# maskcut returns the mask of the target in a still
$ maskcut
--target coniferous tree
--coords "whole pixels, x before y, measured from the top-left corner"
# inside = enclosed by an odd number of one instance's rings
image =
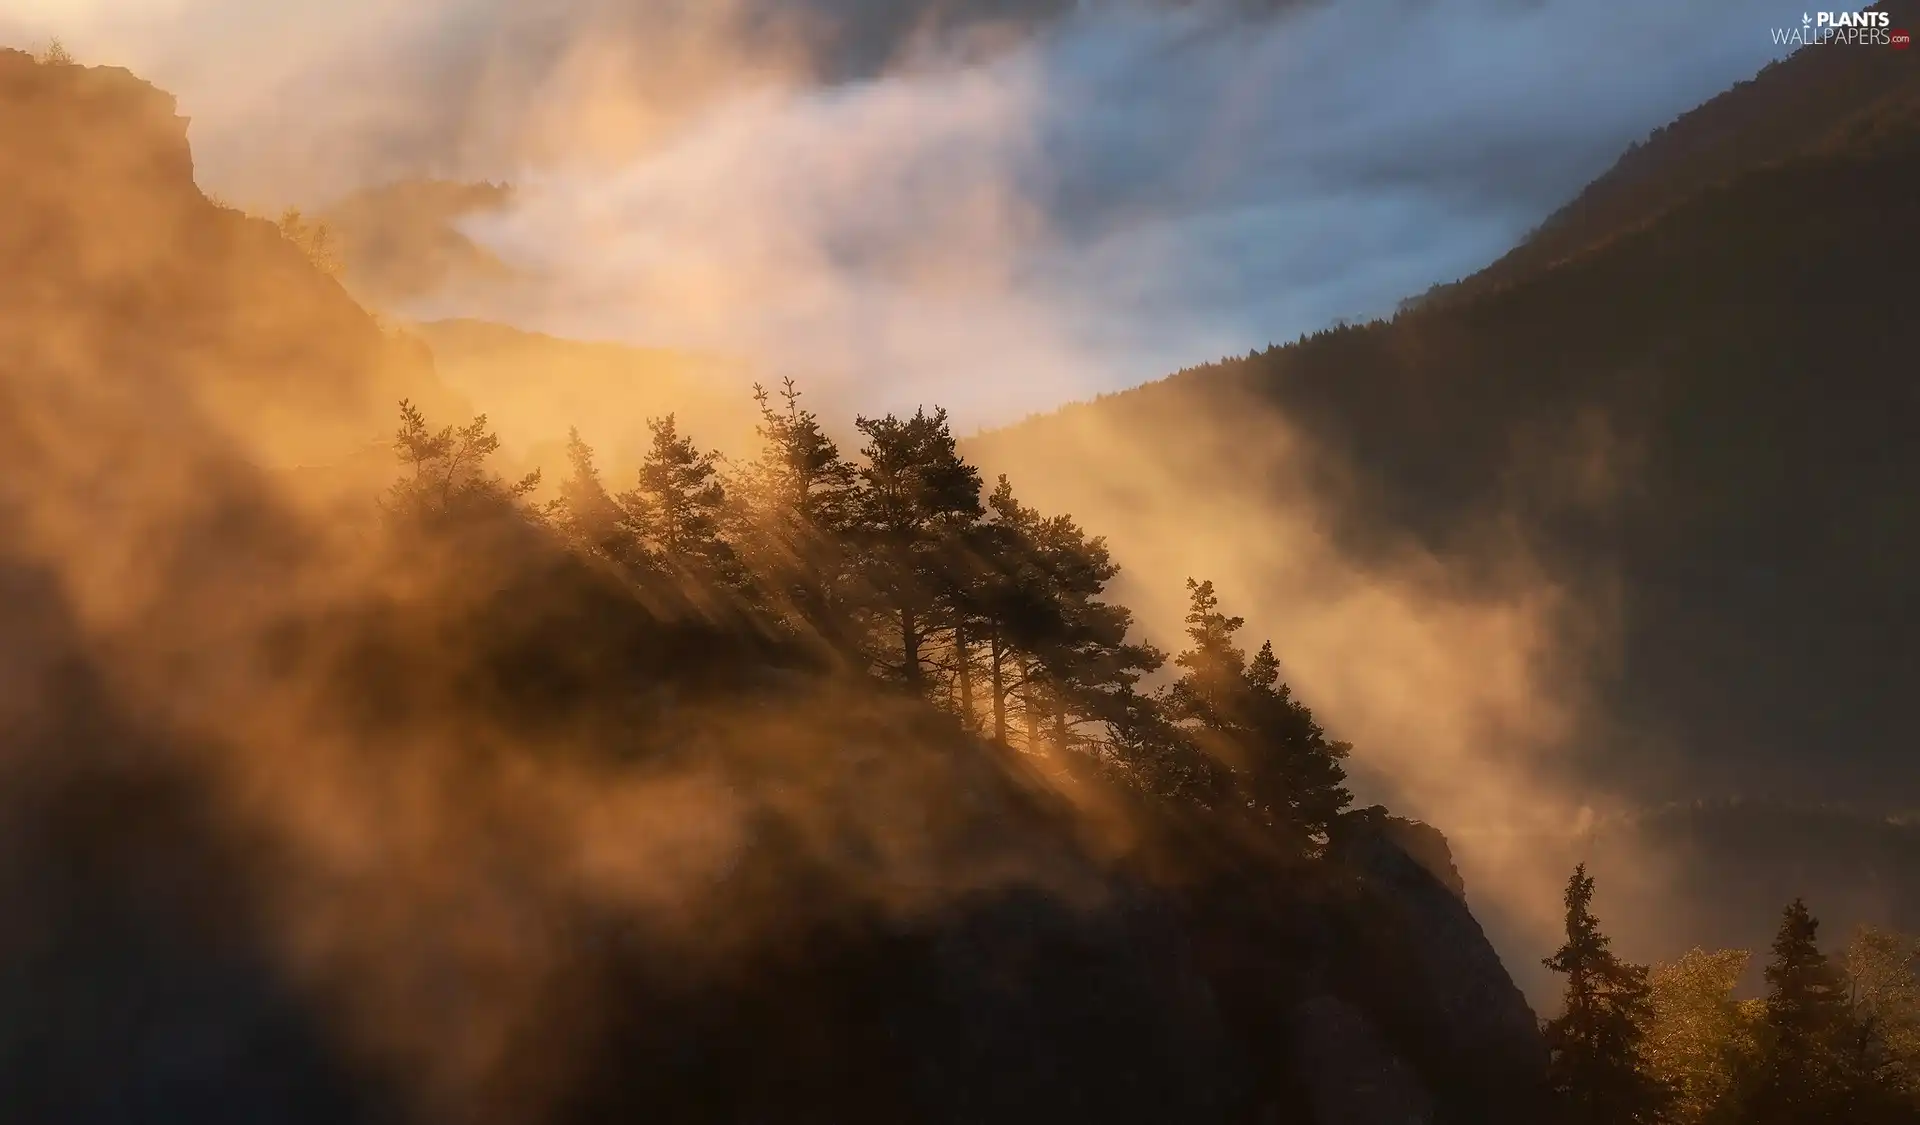
[[[791,377],[783,382],[778,409],[772,403],[772,396],[759,384],[753,388],[762,419],[757,429],[764,450],[755,468],[756,489],[769,507],[792,521],[798,535],[819,535],[842,532],[848,527],[858,476],[856,468],[842,457],[837,445],[823,430],[816,415],[799,407],[800,392]]]
[[[1595,883],[1582,866],[1577,867],[1565,891],[1566,943],[1543,964],[1566,977],[1564,1012],[1543,1027],[1550,1053],[1549,1078],[1567,1125],[1644,1125],[1665,1120],[1671,1093],[1652,1075],[1641,1068],[1642,1043],[1653,1014],[1647,968],[1622,961],[1613,952],[1590,907]]]
[[[1245,619],[1222,612],[1212,583],[1189,579],[1188,648],[1175,658],[1183,673],[1162,696],[1169,717],[1183,728],[1205,754],[1211,804],[1246,813],[1288,835],[1298,847],[1313,848],[1351,799],[1341,762],[1351,751],[1347,744],[1330,740],[1308,709],[1294,698],[1290,687],[1280,680],[1279,662],[1269,641],[1250,662],[1235,638]]]
[[[760,415],[761,454],[739,479],[738,487],[746,506],[746,532],[737,538],[748,566],[786,612],[838,648],[845,644],[841,619],[849,561],[842,542],[850,528],[859,476],[811,412],[799,407],[800,394],[791,378],[785,380],[777,408],[763,386],[754,388]]]
[[[1786,907],[1765,975],[1768,986],[1762,1029],[1763,1044],[1757,1073],[1747,1085],[1742,1121],[1760,1125],[1875,1125],[1916,1121],[1915,1105],[1898,1086],[1896,1073],[1884,1065],[1887,1060],[1873,1021],[1855,1010],[1851,985],[1843,971],[1818,948],[1818,921],[1800,899]]]
[[[1070,517],[1047,518],[1017,501],[1004,475],[986,503],[992,519],[969,530],[966,555],[953,580],[952,637],[965,711],[971,706],[973,669],[979,664],[996,740],[1008,740],[1010,712],[1017,701],[1028,726],[1028,749],[1050,743],[1060,749],[1084,740],[1076,731],[1096,723],[1109,729],[1102,742],[1112,744],[1111,726],[1131,704],[1123,700],[1142,675],[1157,668],[1165,659],[1153,646],[1129,642],[1132,611],[1100,598],[1118,571],[1102,538],[1089,538]]]
[[[1187,583],[1191,604],[1186,618],[1189,646],[1173,659],[1183,673],[1160,694],[1164,712],[1193,750],[1190,778],[1191,792],[1217,810],[1240,804],[1232,783],[1232,771],[1242,764],[1243,730],[1240,725],[1246,694],[1246,653],[1234,640],[1245,619],[1221,613],[1212,581],[1200,582],[1190,578]]]
[[[303,252],[316,269],[330,277],[339,277],[343,268],[336,239],[329,225],[323,221],[309,221],[298,208],[289,208],[280,216],[275,225],[285,239]]]
[[[1342,762],[1352,752],[1349,744],[1331,740],[1307,707],[1295,698],[1289,685],[1280,680],[1280,667],[1270,642],[1266,642],[1247,667],[1246,677],[1250,691],[1252,746],[1245,756],[1244,783],[1253,805],[1267,821],[1305,841],[1321,838],[1352,800]]]
[[[1819,921],[1798,898],[1786,908],[1772,948],[1774,956],[1764,973],[1768,988],[1764,1022],[1767,1040],[1759,1118],[1783,1122],[1816,1121],[1832,1109],[1840,1093],[1837,1051],[1846,1020],[1845,984],[1817,943]]]
[[[725,494],[717,473],[714,454],[700,451],[689,438],[679,435],[674,414],[647,422],[654,438],[639,471],[638,487],[621,498],[626,521],[642,560],[656,571],[684,583],[712,582],[722,586],[736,586],[740,577],[733,552],[720,533]]]
[[[858,418],[856,426],[866,438],[851,530],[853,542],[862,555],[865,594],[880,631],[889,638],[876,646],[876,663],[917,690],[925,690],[928,639],[956,598],[951,560],[970,528],[982,515],[979,472],[960,457],[944,409],[928,414],[924,409],[906,417]]]
[[[971,640],[977,635],[985,668],[985,686],[989,696],[994,739],[1008,743],[1012,702],[1028,695],[1029,659],[1052,618],[1038,537],[1041,520],[1038,512],[1017,502],[1007,479],[1002,475],[987,502],[992,520],[974,529],[969,541],[969,557],[975,564],[960,577],[957,615],[972,632],[963,636],[961,664],[971,666]]]
[[[1102,537],[1090,538],[1070,517],[1058,516],[1042,521],[1035,536],[1044,613],[1037,616],[1041,629],[1034,645],[1041,690],[1051,709],[1052,741],[1058,749],[1069,749],[1081,724],[1096,723],[1110,727],[1119,718],[1141,677],[1160,668],[1166,657],[1153,646],[1128,641],[1133,622],[1131,610],[1100,598],[1119,571]]]
[[[1232,730],[1244,702],[1247,666],[1246,652],[1235,642],[1235,636],[1245,623],[1244,618],[1227,615],[1219,610],[1219,601],[1212,581],[1201,582],[1190,578],[1187,583],[1190,599],[1186,633],[1190,646],[1175,657],[1175,664],[1184,671],[1167,693],[1169,711],[1178,719],[1191,721],[1214,733]]]
[[[1827,1041],[1845,1020],[1846,987],[1836,968],[1817,947],[1818,921],[1799,898],[1785,909],[1773,946],[1774,959],[1764,970],[1769,987],[1766,1022],[1775,1037],[1775,1044],[1795,1054],[1811,1053],[1815,1045]]]
[[[550,510],[561,529],[579,546],[617,562],[629,563],[633,560],[635,541],[624,510],[606,489],[598,471],[594,450],[581,438],[577,428],[570,428],[567,450],[570,474],[560,485],[559,496],[551,505]]]
[[[491,471],[488,460],[500,449],[500,439],[490,430],[487,415],[478,415],[465,426],[430,430],[422,412],[407,399],[400,402],[401,421],[393,446],[407,474],[390,489],[389,500],[396,513],[431,522],[497,511],[537,489],[541,475],[536,471],[514,482],[504,481]]]

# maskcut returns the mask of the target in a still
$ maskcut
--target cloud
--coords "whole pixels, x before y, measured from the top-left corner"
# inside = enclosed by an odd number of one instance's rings
[[[1558,1],[1529,5],[1360,0],[1252,18],[1213,6],[1093,6],[1056,19],[991,57],[934,52],[872,81],[837,85],[773,81],[707,101],[628,157],[607,164],[604,151],[525,167],[521,210],[472,231],[507,256],[538,263],[552,281],[545,290],[508,295],[483,311],[564,332],[733,350],[806,378],[852,385],[876,408],[941,398],[967,423],[997,423],[1063,400],[1146,380],[1197,358],[1240,352],[1348,317],[1365,317],[1493,259],[1641,134],[1762,63],[1773,49],[1762,24],[1716,0],[1699,0],[1681,23],[1729,28],[1722,36],[1660,34],[1677,22],[1671,10],[1639,1],[1597,12]],[[580,88],[600,113],[626,96],[619,88]]]
[[[61,7],[0,0],[0,12],[30,30],[59,24],[82,57],[130,63],[183,95],[206,185],[242,196],[325,194],[383,177],[424,172],[509,179],[520,187],[514,209],[473,219],[469,233],[535,278],[462,310],[568,334],[730,352],[805,378],[831,416],[944,402],[967,424],[993,423],[1369,312],[1491,260],[1634,139],[1767,60],[1771,18],[1725,0],[1689,4],[1366,0],[1280,12],[1201,5],[959,5],[915,11],[877,4],[656,3],[620,12],[579,1],[534,12],[491,0],[291,7],[198,0]],[[1550,756],[1574,706],[1538,669],[1556,592],[1531,580],[1486,603],[1438,597],[1413,574],[1359,571],[1314,533],[1312,504],[1254,510],[1196,502],[1196,480],[1151,462],[1153,426],[1102,432],[1064,446],[1088,454],[1030,478],[1058,489],[1028,497],[1112,534],[1158,637],[1169,635],[1181,576],[1210,572],[1262,631],[1273,630],[1303,691],[1364,748],[1410,805],[1458,834],[1461,824],[1497,824],[1492,841],[1463,843],[1469,874],[1526,869],[1508,891],[1550,908],[1559,861],[1515,847],[1506,833],[1570,832],[1587,810],[1556,783]],[[1066,487],[1142,471],[1130,504],[1081,502]],[[1272,436],[1279,473],[1290,434]]]

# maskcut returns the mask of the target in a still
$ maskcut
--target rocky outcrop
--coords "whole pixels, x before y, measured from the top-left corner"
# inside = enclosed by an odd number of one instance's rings
[[[39,62],[18,51],[0,51],[0,295],[0,344],[17,370],[16,396],[32,372],[34,390],[92,396],[94,408],[110,401],[134,415],[157,407],[163,394],[171,412],[187,405],[254,456],[300,464],[329,459],[390,431],[400,397],[452,412],[461,406],[441,389],[425,348],[391,336],[271,224],[209,202],[195,184],[185,119],[172,97],[121,69]],[[58,411],[50,393],[36,396],[41,411]]]
[[[1297,1047],[1294,1063],[1304,1075],[1316,1125],[1434,1125],[1434,1102],[1418,1075],[1392,1049],[1366,1015],[1338,997],[1320,995],[1298,1004],[1290,1015]]]
[[[1427,1026],[1442,1028],[1445,1099],[1480,1121],[1525,1121],[1538,1114],[1547,1059],[1536,1016],[1460,893],[1415,859],[1394,837],[1408,834],[1364,813],[1337,835],[1332,853],[1338,862],[1361,875],[1379,914],[1376,922],[1413,939],[1403,944],[1402,987],[1432,1003]]]

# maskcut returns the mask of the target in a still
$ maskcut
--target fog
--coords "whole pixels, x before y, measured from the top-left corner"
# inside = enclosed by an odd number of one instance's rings
[[[832,0],[523,8],[477,0],[311,8],[215,2],[61,4],[7,0],[0,19],[21,40],[58,33],[87,59],[126,63],[184,97],[204,186],[242,203],[317,205],[361,185],[423,174],[510,181],[523,187],[516,210],[475,224],[474,235],[538,279],[457,309],[572,336],[744,354],[818,383],[848,384],[859,406],[884,410],[939,397],[964,424],[994,423],[1323,327],[1337,317],[1365,317],[1490,261],[1648,130],[1776,55],[1767,30],[1787,16],[1719,0],[1674,5],[1367,0],[1337,5],[1056,3],[876,7]]]
[[[476,0],[296,7],[192,0],[85,4],[0,0],[0,32],[21,40],[59,34],[83,61],[125,64],[182,96],[203,188],[249,206],[317,205],[357,187],[422,174],[512,181],[513,205],[465,220],[463,231],[520,271],[516,280],[388,313],[482,317],[581,339],[625,341],[725,357],[764,379],[798,375],[820,411],[839,418],[942,403],[970,430],[1138,383],[1179,366],[1370,314],[1493,259],[1636,137],[1772,57],[1766,19],[1737,3],[1391,2],[1305,6],[1048,4],[954,24],[897,19],[876,38],[855,5],[664,4],[617,16],[582,3],[540,17]],[[1438,824],[1453,841],[1475,898],[1519,927],[1508,961],[1526,960],[1555,924],[1569,846],[1616,798],[1575,785],[1563,763],[1583,729],[1582,663],[1607,641],[1606,605],[1577,604],[1517,549],[1492,585],[1456,582],[1445,561],[1412,550],[1388,564],[1347,559],[1323,531],[1331,499],[1308,490],[1298,458],[1307,440],[1284,425],[1234,436],[1233,470],[1285,484],[1290,503],[1246,507],[1204,467],[1156,462],[1155,428],[1210,423],[1171,414],[1148,425],[1063,432],[1043,457],[981,451],[988,469],[1010,471],[1024,498],[1111,537],[1148,636],[1176,646],[1184,578],[1213,578],[1254,639],[1272,634],[1290,680],[1356,752],[1364,792]],[[287,605],[228,604],[229,577],[151,570],[151,547],[190,522],[206,478],[150,435],[130,444],[139,486],[103,524],[80,467],[101,449],[71,448],[28,508],[36,550],[72,596],[82,632],[111,639],[141,706],[263,749],[239,758],[234,791],[271,809],[319,867],[368,882],[339,909],[358,924],[390,887],[368,857],[418,845],[424,875],[485,835],[435,779],[467,732],[456,717],[430,728],[419,763],[364,792],[349,777],[302,680],[263,680],[238,656],[175,682],[176,657],[257,632]],[[514,821],[572,826],[558,852],[623,893],[722,867],[738,825],[725,787],[696,774],[605,789],[601,778],[491,778],[482,795],[529,794]],[[304,612],[432,585],[312,511],[291,520],[314,561],[274,580]],[[336,968],[377,935],[302,904],[301,961]],[[631,434],[634,403],[608,403],[582,425]],[[426,896],[398,895],[385,926],[420,927]],[[461,1028],[477,1058],[499,1049],[479,1020]],[[653,825],[609,849],[594,824]],[[216,461],[245,426],[206,423]],[[151,420],[109,403],[117,440]]]

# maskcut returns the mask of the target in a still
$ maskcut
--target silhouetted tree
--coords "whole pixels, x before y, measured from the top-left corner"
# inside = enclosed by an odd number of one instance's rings
[[[979,472],[960,457],[944,409],[928,414],[924,409],[905,419],[893,416],[857,419],[857,427],[867,439],[853,511],[852,544],[861,554],[864,588],[882,631],[894,639],[877,650],[876,661],[885,671],[924,691],[926,640],[954,599],[952,554],[962,546],[967,529],[982,516]]]
[[[1564,1012],[1543,1027],[1550,1051],[1550,1084],[1560,1100],[1566,1125],[1638,1125],[1664,1121],[1671,1092],[1640,1066],[1642,1042],[1652,1018],[1648,969],[1618,959],[1590,909],[1595,883],[1581,864],[1572,875],[1565,893],[1566,943],[1543,964],[1566,977]]]
[[[737,585],[740,575],[733,552],[720,533],[725,493],[717,474],[714,454],[700,451],[690,439],[678,433],[674,414],[647,422],[654,438],[639,472],[638,487],[621,497],[628,527],[644,560],[657,570],[683,582]]]
[[[1763,1018],[1764,1045],[1758,1084],[1749,1093],[1747,1118],[1756,1123],[1809,1123],[1826,1119],[1837,1107],[1841,1094],[1837,1049],[1848,1019],[1845,985],[1818,945],[1820,922],[1797,897],[1780,916],[1780,933],[1774,937],[1774,959],[1766,968],[1766,1013]]]
[[[632,562],[636,539],[627,524],[626,513],[605,488],[595,462],[595,453],[575,429],[570,429],[567,450],[570,474],[560,485],[560,493],[550,509],[558,524],[576,544],[618,562]]]
[[[1142,676],[1160,668],[1166,657],[1154,646],[1128,641],[1133,615],[1127,607],[1101,599],[1108,586],[1119,573],[1103,537],[1089,537],[1070,517],[1058,516],[1041,521],[1033,533],[1044,611],[1038,618],[1039,631],[1033,641],[1040,689],[1051,712],[1052,742],[1060,749],[1070,747],[1081,724],[1111,724],[1122,717],[1125,703]]]
[[[778,408],[765,388],[755,385],[755,399],[760,411],[761,454],[738,479],[746,531],[735,539],[736,549],[782,610],[837,647],[845,645],[842,604],[849,562],[843,542],[853,517],[858,475],[812,413],[799,407],[800,394],[791,378],[784,381]]]
[[[1249,686],[1251,743],[1243,757],[1243,784],[1254,806],[1269,822],[1305,840],[1319,839],[1352,801],[1342,761],[1350,755],[1350,744],[1330,740],[1309,709],[1295,698],[1289,685],[1280,680],[1280,667],[1270,642],[1266,642],[1247,667],[1246,678]]]
[[[1208,758],[1210,804],[1248,813],[1308,846],[1323,837],[1329,825],[1351,801],[1341,761],[1350,753],[1349,745],[1330,740],[1307,708],[1294,699],[1290,687],[1279,680],[1279,663],[1268,641],[1251,662],[1235,639],[1245,620],[1222,612],[1212,583],[1189,579],[1190,608],[1186,619],[1189,647],[1174,658],[1183,674],[1163,692],[1163,702],[1170,719],[1181,727]]]
[[[970,686],[974,640],[980,644],[995,740],[1009,742],[1012,701],[1026,696],[1031,672],[1031,656],[1054,614],[1037,537],[1041,522],[1038,512],[1017,502],[1009,481],[1002,475],[986,504],[992,519],[974,528],[968,540],[967,565],[954,580],[959,593],[954,609],[963,686]]]
[[[1757,1071],[1744,1086],[1739,1121],[1756,1125],[1903,1125],[1920,1120],[1920,1109],[1900,1083],[1871,1010],[1857,1008],[1847,975],[1818,948],[1818,920],[1800,899],[1786,907],[1765,974],[1768,988],[1762,1024],[1762,1046]]]
[[[541,479],[538,470],[510,483],[493,474],[487,462],[500,448],[499,438],[490,431],[486,414],[479,415],[465,426],[430,430],[422,412],[407,399],[400,403],[401,422],[393,445],[407,474],[390,489],[389,498],[392,512],[431,521],[495,510],[534,491]]]

